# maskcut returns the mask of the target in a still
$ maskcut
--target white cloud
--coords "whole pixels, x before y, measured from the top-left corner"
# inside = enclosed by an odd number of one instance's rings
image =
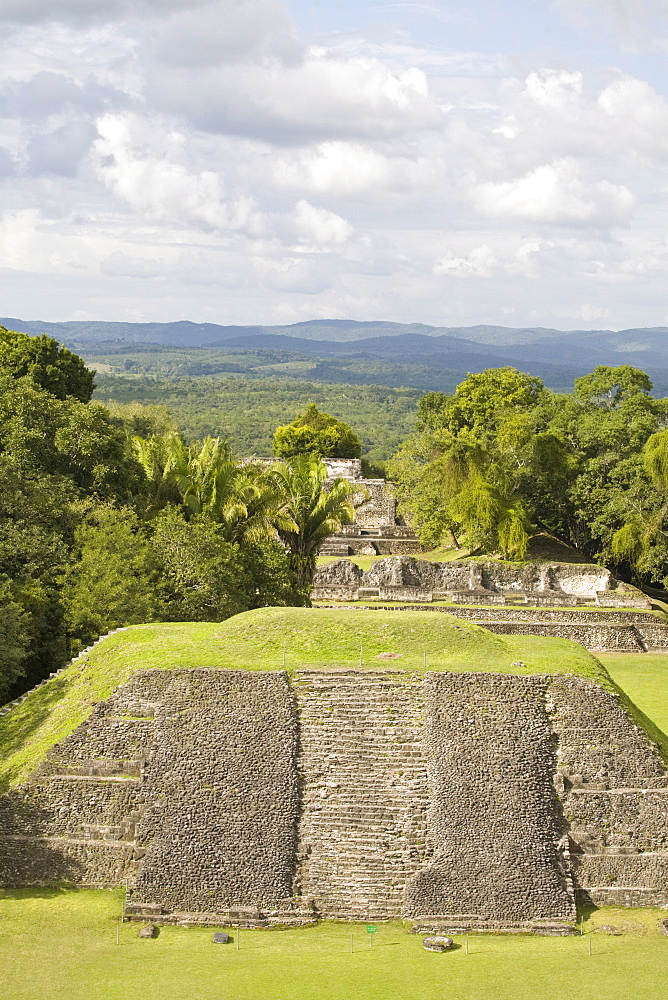
[[[518,219],[536,223],[573,224],[591,223],[605,226],[625,224],[636,203],[633,194],[624,186],[614,185],[605,179],[588,185],[583,182],[576,164],[569,159],[540,166],[522,177],[512,181],[497,183],[488,182],[479,185],[473,198],[482,213],[493,217]]]
[[[296,228],[300,241],[305,247],[313,249],[329,249],[344,246],[351,238],[354,231],[352,225],[340,216],[326,209],[314,206],[303,198],[296,204]]]
[[[464,257],[451,254],[439,259],[433,267],[433,274],[438,275],[448,275],[455,274],[462,277],[475,275],[485,277],[490,275],[496,268],[497,258],[493,249],[487,245],[483,244],[472,249],[468,255]]]
[[[442,114],[429,96],[426,75],[411,66],[396,74],[378,60],[362,59],[341,60],[322,50],[310,49],[300,63],[287,65],[275,59],[231,65],[227,63],[195,68],[156,64],[148,71],[147,94],[152,103],[164,113],[184,116],[197,126],[215,132],[248,135],[283,145],[335,138],[357,138],[393,136],[424,128],[434,128],[442,124]]]
[[[133,132],[142,133],[142,122],[117,115],[107,115],[98,120],[97,126],[100,137],[95,143],[98,176],[111,191],[147,218],[183,225],[203,226],[213,229],[238,229],[251,228],[259,224],[259,217],[252,198],[225,199],[223,180],[219,172],[208,170],[192,173],[185,165],[170,158],[170,154],[178,153],[185,140],[178,133],[167,136],[163,156],[143,151]]]
[[[537,105],[549,109],[560,109],[576,107],[583,92],[583,77],[581,72],[571,72],[547,70],[529,72],[525,83],[524,94]]]
[[[274,163],[274,175],[277,183],[289,189],[297,189],[340,198],[360,198],[369,199],[382,198],[388,194],[412,194],[417,191],[424,192],[425,187],[436,184],[441,173],[439,164],[420,151],[413,157],[398,155],[388,155],[382,150],[361,142],[329,141],[304,149],[285,151]]]

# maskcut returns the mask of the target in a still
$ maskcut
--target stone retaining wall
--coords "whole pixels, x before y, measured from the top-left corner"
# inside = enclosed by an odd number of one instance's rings
[[[381,669],[304,671],[295,674],[207,669],[139,672],[53,750],[32,780],[0,798],[0,884],[7,886],[55,884],[129,885],[128,912],[138,918],[255,924],[308,921],[318,917],[370,920],[404,916],[424,925],[566,930],[573,922],[575,897],[601,902],[624,899],[636,906],[668,898],[668,774],[656,750],[613,695],[579,677],[438,673],[416,674]]]
[[[169,681],[156,716],[156,744],[145,764],[142,786],[146,803],[136,833],[136,848],[142,859],[136,884],[128,896],[130,903],[159,903],[167,909],[222,912],[234,907],[282,908],[291,903],[298,807],[298,792],[296,766],[297,728],[292,694],[285,674],[243,671],[181,670],[168,674]]]
[[[339,599],[333,594],[347,588],[347,600],[357,600],[365,592],[382,600],[416,600],[428,602],[448,599],[471,600],[477,603],[493,603],[516,600],[538,605],[595,602],[622,608],[626,606],[649,609],[650,605],[642,593],[635,588],[616,583],[607,569],[593,564],[583,564],[534,562],[525,564],[510,564],[499,561],[457,560],[439,563],[404,555],[377,559],[366,572],[344,559],[319,566],[315,573],[312,596],[317,600]]]
[[[415,605],[404,603],[392,605],[355,605],[363,610],[422,611],[446,613],[484,627],[497,634],[534,635],[563,638],[578,642],[590,651],[644,652],[668,647],[668,624],[647,612],[622,612],[583,610],[529,609]],[[342,611],[351,610],[335,604]]]
[[[569,827],[569,844],[573,874],[581,897],[598,905],[665,905],[668,901],[668,784],[665,766],[656,749],[637,726],[632,723],[617,698],[592,682],[562,674],[551,679],[548,696],[552,725],[558,739],[558,765],[557,785]]]
[[[551,918],[557,920],[575,920],[575,899],[569,869],[559,846],[566,828],[553,785],[556,758],[551,729],[545,709],[545,682],[541,678],[443,673],[427,675],[425,749],[431,788],[430,830],[434,859],[412,879],[406,894],[406,915],[415,918],[437,915],[441,920],[456,919],[458,915],[483,913],[489,918],[506,922]]]

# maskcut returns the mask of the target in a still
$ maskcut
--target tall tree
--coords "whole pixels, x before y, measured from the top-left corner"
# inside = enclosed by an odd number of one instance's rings
[[[318,548],[325,538],[339,529],[342,524],[350,523],[354,520],[353,489],[351,483],[343,479],[336,479],[326,485],[327,471],[323,463],[310,456],[301,455],[273,465],[271,475],[278,492],[286,499],[285,512],[292,523],[288,526],[278,526],[278,535],[289,550],[291,565],[299,586],[305,590],[312,583]]]
[[[221,621],[250,607],[247,576],[239,547],[225,540],[220,525],[200,517],[187,521],[182,510],[171,505],[159,513],[152,523],[151,547],[160,568],[158,595],[161,606],[161,619],[175,621]]]
[[[85,403],[90,401],[94,387],[94,372],[88,369],[82,359],[47,335],[31,336],[24,333],[8,330],[0,325],[0,372],[15,378],[29,376],[35,384],[57,398],[63,400],[70,397]]]
[[[420,401],[417,432],[406,440],[388,467],[397,487],[401,508],[424,541],[436,544],[448,531],[456,542],[459,531],[464,533],[470,547],[480,547],[486,551],[497,551],[507,558],[522,558],[526,551],[530,527],[537,508],[536,483],[562,477],[566,457],[557,438],[547,430],[542,408],[548,395],[539,379],[511,368],[491,369],[467,377],[450,397],[440,393],[429,393]]]
[[[308,454],[322,458],[359,458],[361,453],[361,440],[347,423],[317,409],[314,403],[309,403],[304,412],[288,425],[280,426],[275,430],[273,447],[275,456],[283,459],[298,455]]]
[[[0,575],[0,699],[6,700],[14,685],[25,673],[25,662],[28,652],[30,640],[30,627],[27,614],[22,605],[15,601],[11,581],[5,576]]]
[[[151,551],[135,513],[130,508],[118,508],[108,504],[91,504],[74,533],[74,552],[62,578],[62,599],[65,615],[65,623],[74,646],[81,647],[114,628],[153,621],[158,613],[158,604],[155,597],[156,571]]]

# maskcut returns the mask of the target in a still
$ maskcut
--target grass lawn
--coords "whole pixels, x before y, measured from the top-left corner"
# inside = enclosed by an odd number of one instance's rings
[[[639,709],[653,721],[664,733],[668,734],[668,650],[664,653],[648,654],[603,653],[597,655],[617,685],[622,688]]]
[[[418,559],[437,562],[447,562],[457,560],[467,560],[471,557],[468,549],[455,549],[451,547],[440,546],[431,550],[416,554],[414,557]],[[344,558],[356,564],[365,572],[369,570],[375,561],[390,557],[381,555],[355,555],[342,557],[332,556],[318,556],[316,560],[318,567]]]
[[[0,720],[0,789],[29,776],[52,746],[70,733],[89,716],[94,706],[138,670],[207,667],[265,670],[312,668],[359,668],[361,651],[362,667],[373,669],[439,670],[504,672],[518,674],[569,672],[594,679],[607,686],[610,681],[598,662],[578,644],[563,639],[498,635],[446,613],[327,609],[272,608],[244,613],[221,623],[164,623],[131,627],[102,641],[91,653],[82,656],[58,676],[31,694],[25,701]],[[396,660],[378,660],[380,653],[398,653]]]
[[[241,932],[238,952],[235,944],[213,945],[211,928],[162,928],[156,940],[139,940],[135,924],[120,925],[119,946],[116,939],[122,893],[90,890],[23,890],[0,892],[0,973],[7,1000],[160,1000],[438,1000],[632,1000],[664,1000],[668,971],[668,940],[656,928],[657,920],[667,914],[659,910],[598,910],[584,924],[585,936],[560,939],[493,935],[470,936],[468,956],[464,937],[456,938],[457,950],[444,954],[426,953],[420,936],[409,935],[400,923],[379,924],[371,949],[364,925],[325,923],[302,929]],[[598,929],[612,924],[626,933],[613,937]]]

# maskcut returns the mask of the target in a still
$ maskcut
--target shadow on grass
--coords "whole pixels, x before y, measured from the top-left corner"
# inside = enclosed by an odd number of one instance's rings
[[[0,899],[7,900],[13,900],[17,902],[29,900],[50,899],[63,898],[67,895],[81,891],[80,887],[65,882],[47,886],[35,886],[23,888],[0,888]]]
[[[5,716],[0,719],[0,757],[6,758],[19,751],[30,741],[34,733],[48,717],[57,703],[63,698],[71,682],[69,678],[61,676],[52,680],[31,694],[28,699],[13,709]],[[0,780],[0,793],[6,791],[12,777],[11,772],[7,772]]]

